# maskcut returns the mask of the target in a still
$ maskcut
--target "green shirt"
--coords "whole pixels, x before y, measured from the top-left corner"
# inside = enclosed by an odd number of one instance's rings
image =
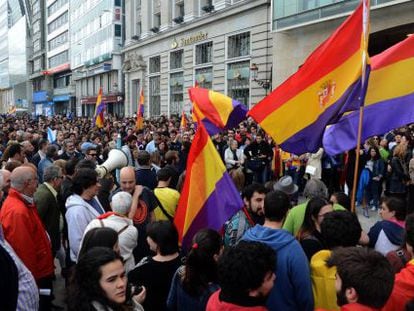
[[[294,207],[290,210],[284,223],[283,228],[284,229],[288,231],[293,235],[296,236],[296,235],[303,223],[305,214],[306,208],[308,201],[305,202]],[[345,208],[338,204],[334,204],[333,209],[336,210],[346,210]]]

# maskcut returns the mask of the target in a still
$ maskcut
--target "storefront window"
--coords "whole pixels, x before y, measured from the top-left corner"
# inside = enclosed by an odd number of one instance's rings
[[[171,73],[170,76],[170,114],[177,114],[177,115],[182,111],[183,105],[183,94],[184,90],[183,85],[183,72],[180,72],[176,73]]]
[[[157,116],[161,114],[160,93],[160,76],[154,76],[149,78],[149,104],[150,116]]]

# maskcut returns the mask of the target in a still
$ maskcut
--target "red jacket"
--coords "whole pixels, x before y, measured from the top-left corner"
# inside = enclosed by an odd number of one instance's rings
[[[16,190],[11,188],[7,197],[0,211],[0,219],[3,229],[5,238],[11,245],[20,258],[33,275],[36,281],[44,277],[52,276],[54,272],[54,267],[51,248],[51,244],[34,204],[28,204]]]
[[[269,310],[266,307],[262,306],[249,307],[239,306],[231,303],[225,302],[220,300],[219,297],[220,290],[218,290],[211,295],[207,304],[206,311],[215,311],[219,310],[228,311],[265,311]]]
[[[392,293],[386,304],[381,311],[398,311],[405,310],[405,306],[414,296],[414,258],[395,276],[395,281]]]

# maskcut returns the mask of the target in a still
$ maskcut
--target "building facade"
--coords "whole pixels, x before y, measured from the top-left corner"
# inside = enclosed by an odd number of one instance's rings
[[[151,116],[180,114],[182,110],[188,113],[191,108],[187,90],[197,82],[199,86],[221,92],[239,101],[249,107],[266,95],[267,90],[251,79],[250,69],[254,63],[258,70],[258,77],[270,85],[272,53],[270,1],[262,0],[155,0],[143,0],[139,1],[125,0],[126,32],[123,67],[125,78],[125,114],[130,116],[137,112],[137,104],[141,87],[144,91],[145,103],[145,116]]]
[[[51,114],[53,105],[53,91],[51,87],[51,77],[45,74],[47,69],[47,54],[46,9],[46,5],[45,1],[33,0],[30,1],[31,17],[28,21],[31,32],[29,65],[30,71],[29,79],[31,83],[31,96],[33,111],[39,114],[47,113]]]
[[[61,114],[65,115],[75,110],[75,94],[74,85],[72,82],[72,72],[70,64],[70,56],[69,25],[69,0],[46,0],[46,25],[45,29],[46,35],[46,46],[47,56],[46,69],[42,72],[48,78],[51,92],[49,103],[43,110],[43,114]],[[36,113],[40,112],[40,108],[36,108]]]
[[[104,95],[102,99],[106,106],[107,113],[124,116],[124,104],[121,49],[123,45],[124,36],[123,21],[124,17],[122,0],[116,0],[111,1],[101,0],[71,0],[70,18],[71,26],[70,34],[71,50],[71,65],[73,72],[73,78],[76,90],[76,110],[78,115],[89,116],[94,116],[97,95],[101,86]]]
[[[278,85],[295,72],[311,52],[329,36],[359,4],[360,0],[301,0],[297,1],[283,0],[272,0],[272,10],[273,44],[274,48],[273,55],[273,75],[274,86]],[[369,52],[370,56],[376,55],[410,35],[414,33],[414,0],[371,0]]]
[[[27,30],[26,17],[24,8],[18,0],[0,0],[0,112],[4,113],[13,107],[23,108],[27,107],[27,45]]]

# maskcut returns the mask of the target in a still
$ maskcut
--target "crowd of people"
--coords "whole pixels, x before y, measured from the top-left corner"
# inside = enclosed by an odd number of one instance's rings
[[[65,300],[68,310],[291,310],[414,310],[414,166],[411,126],[368,139],[360,150],[356,204],[366,218],[378,211],[381,219],[367,231],[363,230],[347,193],[353,188],[353,174],[356,163],[356,149],[334,157],[326,154],[322,148],[314,153],[296,155],[285,152],[250,119],[236,127],[212,136],[212,140],[245,205],[227,220],[220,231],[205,228],[196,233],[189,249],[181,249],[174,217],[185,178],[186,163],[197,126],[190,122],[182,129],[178,116],[144,120],[144,129],[136,130],[134,119],[108,116],[103,129],[95,128],[91,119],[59,116],[40,118],[0,116],[0,149],[2,165],[0,172],[0,310],[62,310],[54,299],[54,283],[58,264],[66,283]],[[95,169],[106,162],[112,149],[121,149],[126,156],[127,166],[102,176]]]

